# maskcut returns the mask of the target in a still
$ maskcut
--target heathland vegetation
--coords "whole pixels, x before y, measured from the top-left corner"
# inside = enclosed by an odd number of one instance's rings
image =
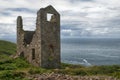
[[[55,74],[61,74],[73,76],[109,76],[120,79],[120,65],[115,65],[103,66],[105,65],[101,66],[93,66],[87,67],[79,65],[75,65],[63,63],[61,64],[61,68],[59,69],[46,69],[38,67],[36,67],[30,64],[23,58],[14,58],[11,56],[16,54],[16,45],[17,44],[6,41],[4,41],[0,40],[0,80],[31,80],[35,77],[32,76],[39,74],[39,75],[48,74],[54,73]]]

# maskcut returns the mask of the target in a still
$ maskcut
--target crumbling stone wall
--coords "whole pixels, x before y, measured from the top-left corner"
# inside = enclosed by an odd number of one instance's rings
[[[37,13],[36,28],[36,30],[34,31],[24,31],[23,28],[22,17],[20,16],[18,16],[17,21],[17,51],[18,55],[19,55],[26,58],[28,62],[29,61],[32,64],[36,66],[38,66],[46,68],[59,68],[60,66],[60,16],[58,12],[51,6],[49,6],[45,8],[41,8]],[[51,19],[49,20],[47,20],[48,16],[46,15],[51,14]]]

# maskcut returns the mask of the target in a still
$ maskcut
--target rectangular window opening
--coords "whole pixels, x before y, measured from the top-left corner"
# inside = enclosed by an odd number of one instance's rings
[[[32,60],[36,59],[35,58],[35,49],[32,49]]]
[[[54,14],[48,13],[47,14],[47,21],[51,21],[52,17]]]

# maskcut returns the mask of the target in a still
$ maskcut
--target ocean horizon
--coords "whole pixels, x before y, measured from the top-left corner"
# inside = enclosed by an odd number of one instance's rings
[[[63,63],[78,64],[86,66],[101,65],[120,65],[120,38],[62,38],[61,41],[61,59]]]

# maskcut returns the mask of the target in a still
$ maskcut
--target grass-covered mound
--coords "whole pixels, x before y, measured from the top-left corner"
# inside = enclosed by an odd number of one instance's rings
[[[5,59],[9,58],[7,57],[9,56],[16,53],[16,44],[11,42],[0,40],[0,60]]]
[[[120,78],[120,65],[103,66],[95,66],[87,67],[79,65],[74,65],[62,63],[61,65],[61,69],[44,69],[39,67],[35,67],[28,63],[25,59],[21,58],[18,58],[14,59],[10,57],[12,55],[16,53],[16,44],[10,42],[4,41],[0,41],[0,80],[31,80],[30,77],[31,75],[47,73],[51,73],[51,72],[63,74],[75,75],[88,76],[102,76],[100,75],[107,76],[112,76],[118,78]]]

